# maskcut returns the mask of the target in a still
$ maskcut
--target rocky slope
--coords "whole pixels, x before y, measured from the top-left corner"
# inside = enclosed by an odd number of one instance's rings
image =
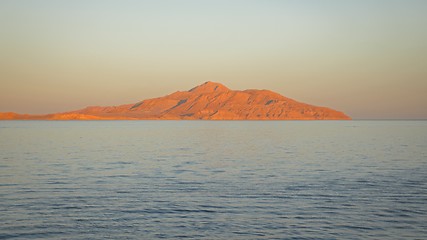
[[[0,119],[35,119],[58,120],[102,120],[143,119],[151,119],[155,120],[159,119],[168,120],[179,119],[196,120],[200,119],[207,120],[347,120],[351,118],[341,112],[325,107],[319,107],[299,102],[283,96],[277,93],[267,90],[251,90],[237,91],[231,90],[219,83],[207,82],[188,91],[179,91],[162,97],[144,100],[136,103],[117,106],[103,107],[88,107],[80,110],[62,113],[43,115],[33,115],[10,113],[0,113]]]

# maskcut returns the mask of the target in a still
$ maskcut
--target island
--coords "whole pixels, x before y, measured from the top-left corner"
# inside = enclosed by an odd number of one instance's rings
[[[0,113],[0,120],[350,120],[351,118],[342,112],[325,107],[316,106],[296,101],[269,90],[232,90],[220,83],[212,82],[208,81],[187,91],[178,91],[162,97],[143,100],[135,103],[116,106],[92,106],[82,109],[73,111],[40,115],[21,114],[10,112]]]

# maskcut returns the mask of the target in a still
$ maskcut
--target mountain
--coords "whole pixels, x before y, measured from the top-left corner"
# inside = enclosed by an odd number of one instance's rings
[[[347,120],[351,118],[341,112],[325,107],[319,107],[299,102],[268,90],[249,90],[239,91],[231,90],[219,83],[211,82],[206,82],[187,91],[178,91],[168,95],[161,97],[144,100],[133,104],[106,107],[92,106],[79,110],[68,112],[43,115],[34,115],[10,113],[0,113],[0,119],[14,119],[29,120],[33,119],[42,120],[136,120],[140,119],[163,120],[176,120],[180,119],[187,120],[298,120]]]

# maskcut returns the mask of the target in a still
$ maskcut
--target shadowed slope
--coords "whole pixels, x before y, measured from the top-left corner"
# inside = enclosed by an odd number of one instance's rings
[[[130,104],[108,107],[102,107],[94,106],[75,111],[63,113],[36,116],[8,113],[0,114],[0,119],[41,119],[62,120],[71,119],[75,120],[128,119],[185,119],[192,120],[196,119],[213,120],[346,120],[350,118],[343,113],[338,111],[323,107],[319,107],[299,102],[285,97],[277,93],[267,90],[256,90],[234,91],[229,89],[220,83],[207,82],[188,91],[179,91],[162,97],[144,100],[135,104]]]

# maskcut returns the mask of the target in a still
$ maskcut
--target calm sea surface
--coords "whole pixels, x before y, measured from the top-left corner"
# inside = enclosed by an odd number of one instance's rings
[[[427,239],[427,121],[0,121],[0,239],[157,239],[161,238],[228,239]]]

